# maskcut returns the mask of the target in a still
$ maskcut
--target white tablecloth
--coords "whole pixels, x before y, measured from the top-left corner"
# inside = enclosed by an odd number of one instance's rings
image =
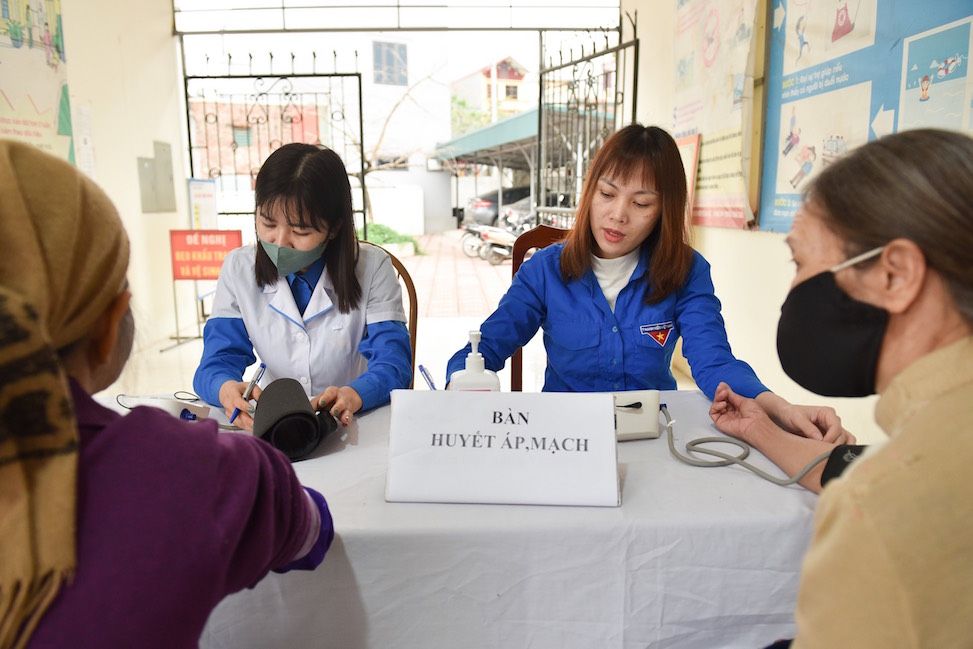
[[[815,497],[799,487],[782,488],[766,482],[739,468],[692,468],[670,457],[665,438],[619,444],[622,503],[620,508],[549,507],[386,503],[384,498],[389,420],[388,407],[362,416],[345,441],[331,440],[317,457],[293,465],[301,481],[327,496],[338,536],[319,570],[267,576],[256,588],[228,597],[211,615],[200,646],[231,649],[281,647],[460,649],[489,648],[669,648],[760,647],[793,634],[793,611],[801,559],[808,543]],[[708,401],[698,392],[663,392],[674,420],[679,448],[689,439],[714,433],[707,416]],[[754,462],[768,468],[771,464],[756,452]]]

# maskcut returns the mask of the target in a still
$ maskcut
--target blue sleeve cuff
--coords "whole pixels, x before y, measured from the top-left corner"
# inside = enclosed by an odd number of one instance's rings
[[[366,372],[350,383],[349,387],[353,388],[362,399],[362,412],[387,404],[390,400],[390,394],[393,389],[407,388],[412,378],[412,352],[408,330],[402,321],[383,321],[367,325],[365,334],[359,345],[359,351],[369,364]]]
[[[731,357],[730,361],[714,367],[710,367],[698,373],[698,379],[694,371],[694,378],[699,388],[711,401],[714,397],[716,389],[720,382],[725,382],[738,394],[747,398],[753,398],[768,389],[758,378],[752,368],[746,363]]]
[[[349,386],[356,391],[362,400],[362,406],[361,411],[364,412],[386,404],[390,401],[390,393],[391,389],[385,391],[377,378],[366,373],[361,376],[357,379],[351,382]]]
[[[241,318],[233,318],[211,317],[206,323],[203,334],[204,344],[203,353],[193,379],[193,388],[200,398],[214,406],[220,406],[219,389],[227,381],[241,381],[244,370],[256,360],[246,327]]]
[[[760,382],[752,372],[751,368],[751,376],[743,376],[727,381],[728,385],[738,394],[747,398],[753,398],[766,391],[770,390]],[[711,400],[714,395],[710,395]],[[715,387],[713,391],[715,395]]]
[[[447,365],[444,386],[449,384],[452,375],[456,372],[465,368],[465,359],[471,349],[469,345],[456,352],[450,359]]]

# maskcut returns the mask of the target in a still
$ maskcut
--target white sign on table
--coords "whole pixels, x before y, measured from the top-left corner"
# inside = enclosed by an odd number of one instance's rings
[[[388,474],[385,499],[391,502],[423,502],[616,506],[620,505],[614,421],[614,403],[611,394],[461,392],[396,390],[392,392]]]

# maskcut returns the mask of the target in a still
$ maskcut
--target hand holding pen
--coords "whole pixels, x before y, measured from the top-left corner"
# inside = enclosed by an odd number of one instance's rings
[[[259,400],[261,389],[258,384],[266,369],[266,365],[262,362],[258,369],[248,383],[236,381],[227,381],[221,386],[219,396],[230,423],[246,430],[252,430],[253,422],[250,412],[250,399]]]

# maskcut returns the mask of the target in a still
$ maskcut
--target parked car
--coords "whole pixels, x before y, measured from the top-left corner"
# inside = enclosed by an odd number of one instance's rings
[[[499,191],[492,191],[470,199],[465,212],[465,220],[484,225],[495,225],[498,217],[498,201]],[[503,189],[503,205],[508,205],[530,195],[530,186],[522,186]]]
[[[533,197],[529,196],[510,204],[505,204],[502,209],[498,225],[515,231],[518,230],[523,231],[533,226],[535,222],[535,210]],[[552,193],[547,194],[546,206],[568,207],[570,198],[565,194]]]

